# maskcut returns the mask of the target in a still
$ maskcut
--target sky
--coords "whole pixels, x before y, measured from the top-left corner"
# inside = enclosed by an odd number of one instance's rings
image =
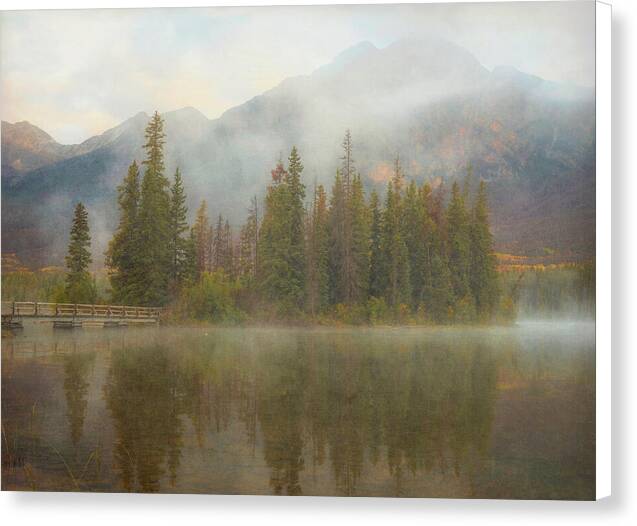
[[[343,50],[364,40],[382,48],[403,37],[434,36],[444,38],[465,47],[488,69],[504,64],[549,80],[587,86],[594,86],[594,1],[460,4],[427,4],[227,8],[31,11],[0,12],[0,117],[9,122],[28,120],[65,144],[77,143],[117,125],[138,112],[169,111],[192,105],[211,119],[267,90],[288,77],[307,74],[330,61]]]

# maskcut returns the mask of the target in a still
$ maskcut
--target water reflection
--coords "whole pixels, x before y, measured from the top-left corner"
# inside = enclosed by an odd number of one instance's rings
[[[210,333],[183,330],[141,336],[133,331],[96,351],[96,340],[76,342],[83,351],[66,352],[55,342],[62,359],[62,388],[66,404],[66,438],[46,437],[72,449],[86,434],[87,413],[108,425],[89,441],[104,440],[110,462],[101,480],[81,479],[83,489],[155,492],[166,491],[270,493],[280,495],[311,494],[558,498],[589,498],[594,490],[594,356],[590,345],[567,338],[526,341],[513,331],[494,336],[487,332],[303,331],[227,330]],[[22,419],[20,401],[30,396],[23,392],[24,379],[36,374],[38,364],[53,359],[45,353],[37,359],[14,354],[3,348],[3,427],[19,441],[26,433],[14,423]],[[6,471],[3,463],[3,488],[22,488],[20,477]],[[42,408],[42,415],[62,426],[53,402]],[[47,477],[47,462],[40,458],[39,476]],[[560,407],[563,411],[549,412],[548,407]],[[88,396],[93,387],[101,396]],[[546,436],[558,437],[546,444]]]
[[[87,406],[87,398],[89,385],[88,376],[92,365],[95,359],[95,352],[86,352],[82,353],[74,352],[64,356],[64,391],[66,400],[70,434],[72,445],[77,446],[82,436],[84,422]]]
[[[161,347],[143,349],[121,349],[113,352],[112,362],[104,392],[113,419],[115,431],[114,454],[116,469],[120,475],[123,488],[128,491],[157,492],[160,488],[160,481],[165,471],[169,472],[171,486],[175,485],[181,454],[180,450],[182,429],[180,415],[184,412],[183,395],[179,380],[180,375],[179,364],[174,363],[166,349]]]

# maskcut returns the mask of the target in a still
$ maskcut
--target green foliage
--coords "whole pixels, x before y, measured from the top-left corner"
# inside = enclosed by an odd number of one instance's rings
[[[156,111],[145,131],[146,142],[144,146],[146,151],[145,170],[141,185],[139,212],[139,230],[138,253],[141,272],[136,278],[139,284],[139,300],[142,305],[163,305],[168,302],[171,279],[170,223],[170,207],[169,182],[164,173],[163,151],[165,135],[163,129],[163,120]]]
[[[328,219],[329,227],[329,243],[328,250],[329,272],[329,287],[330,303],[339,303],[345,301],[345,292],[348,288],[345,283],[347,274],[346,265],[349,257],[346,240],[346,215],[347,197],[345,188],[340,170],[337,169],[333,185]]]
[[[322,311],[329,303],[329,225],[328,220],[327,197],[323,186],[319,185],[315,190],[312,205],[307,224],[307,311],[313,316]]]
[[[155,112],[145,131],[145,144],[146,158],[143,162],[144,174],[141,180],[137,163],[133,161],[123,182],[118,188],[119,224],[106,253],[106,264],[109,270],[113,302],[126,304],[160,306],[169,302],[184,284],[196,279],[198,267],[197,240],[187,236],[188,229],[186,199],[181,172],[176,170],[172,186],[164,174],[163,152],[165,137],[162,118]]]
[[[259,230],[258,201],[256,197],[253,197],[246,222],[241,229],[239,239],[238,268],[238,274],[243,280],[251,283],[256,278],[258,263],[258,240]]]
[[[370,215],[365,201],[361,177],[354,168],[353,147],[350,131],[348,129],[343,142],[342,168],[337,171],[332,191],[329,216],[330,232],[329,257],[331,278],[330,285],[330,296],[333,302],[341,302],[347,304],[365,301],[369,286],[369,277]]]
[[[368,296],[378,298],[383,294],[385,286],[383,279],[384,262],[382,260],[381,244],[382,242],[382,227],[380,205],[379,198],[377,192],[373,191],[371,195],[369,207],[370,227],[370,254],[369,291]]]
[[[51,269],[34,272],[28,271],[6,272],[2,272],[2,301],[31,301],[54,302],[59,297],[64,295],[66,273],[60,269]]]
[[[174,316],[180,319],[189,319],[202,320],[221,323],[236,323],[245,320],[245,314],[236,307],[236,296],[239,289],[237,284],[231,280],[222,270],[212,272],[204,272],[198,282],[183,288],[172,310]]]
[[[259,271],[260,285],[266,300],[276,303],[280,313],[285,316],[301,312],[304,303],[306,263],[305,259],[304,218],[303,200],[305,195],[305,190],[300,178],[303,167],[296,148],[290,152],[288,170],[279,162],[272,174],[273,183],[269,186],[266,198],[264,216],[259,241],[260,266]]]
[[[194,254],[196,273],[197,276],[206,271],[211,269],[212,265],[212,256],[213,238],[214,232],[209,220],[206,201],[203,199],[196,213],[196,217],[195,222],[191,230],[191,243]]]
[[[140,177],[137,163],[133,161],[122,183],[118,188],[118,203],[120,214],[119,224],[109,245],[106,255],[106,264],[109,269],[109,274],[112,292],[113,302],[127,304],[136,303],[141,295],[139,283],[139,277],[142,272],[138,250],[139,226],[138,218],[140,194]]]
[[[323,186],[317,186],[306,210],[302,160],[295,146],[289,154],[287,168],[280,161],[271,173],[273,179],[267,190],[262,220],[258,213],[259,203],[255,196],[235,244],[228,220],[219,213],[215,228],[211,227],[205,200],[198,208],[193,226],[188,233],[186,198],[181,175],[177,169],[171,188],[164,174],[163,152],[164,138],[162,118],[155,112],[146,130],[144,174],[141,184],[138,167],[134,161],[119,190],[120,223],[106,254],[114,299],[131,304],[162,305],[172,301],[182,315],[213,321],[235,318],[238,303],[256,319],[303,320],[308,318],[355,323],[487,323],[497,319],[509,321],[515,317],[521,287],[500,283],[490,231],[486,184],[481,181],[470,209],[473,182],[469,173],[462,188],[454,182],[448,204],[443,186],[434,189],[428,184],[407,183],[398,155],[395,160],[392,180],[388,183],[383,206],[376,191],[367,202],[361,175],[356,171],[350,130],[345,134],[341,164],[335,176],[329,201]],[[582,269],[578,275],[580,295],[588,302],[594,297],[594,270]],[[74,295],[87,294],[91,284],[85,280],[72,291]],[[74,248],[78,256],[81,261],[87,255]]]
[[[449,265],[453,290],[456,298],[466,298],[470,292],[471,241],[469,216],[466,209],[464,197],[461,192],[458,183],[454,182],[452,189],[451,198],[447,212],[447,232]]]
[[[185,281],[193,278],[192,271],[194,266],[193,255],[192,251],[188,245],[189,242],[185,235],[189,228],[186,218],[187,218],[186,196],[184,190],[182,178],[178,168],[175,173],[173,184],[170,189],[169,222],[169,249],[171,260],[170,276],[171,280],[171,288],[173,291],[178,290]]]
[[[426,257],[430,242],[429,235],[430,227],[427,220],[427,213],[424,202],[414,180],[408,186],[404,198],[402,223],[404,240],[407,249],[410,273],[410,286],[412,295],[410,305],[412,309],[416,309],[422,299],[425,280],[430,272]]]
[[[483,320],[491,320],[499,301],[499,293],[497,279],[495,258],[492,247],[493,243],[488,220],[488,211],[486,191],[486,183],[481,181],[470,227],[471,258],[470,262],[469,279],[478,317]]]
[[[97,295],[94,281],[87,269],[92,260],[90,250],[90,234],[88,222],[88,212],[82,203],[78,203],[75,208],[73,222],[71,229],[68,253],[65,259],[67,268],[64,293],[64,300],[71,303],[94,303]]]
[[[412,300],[409,253],[404,237],[404,220],[402,191],[403,187],[403,173],[399,158],[395,159],[393,180],[388,184],[385,206],[383,213],[381,247],[383,266],[381,270],[382,277],[381,281],[384,285],[384,296],[389,306],[396,306],[403,303],[409,304]]]
[[[370,251],[370,222],[369,211],[365,202],[363,187],[360,175],[355,173],[352,180],[351,193],[349,199],[349,216],[351,220],[351,248],[352,270],[349,281],[350,290],[347,295],[352,302],[360,303],[365,301],[369,285]]]

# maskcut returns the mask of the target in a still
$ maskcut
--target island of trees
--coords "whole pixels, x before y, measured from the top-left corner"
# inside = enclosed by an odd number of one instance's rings
[[[394,160],[393,174],[383,197],[374,191],[367,197],[354,158],[352,138],[348,130],[343,140],[341,162],[328,192],[321,184],[308,188],[304,181],[301,153],[293,146],[286,163],[280,160],[272,170],[263,206],[253,197],[245,224],[236,235],[222,214],[212,220],[205,200],[199,206],[192,227],[187,222],[186,193],[179,168],[170,180],[165,174],[163,120],[155,112],[145,131],[145,160],[139,165],[134,160],[118,189],[119,223],[106,253],[110,285],[110,301],[117,304],[166,306],[174,319],[196,319],[220,322],[245,321],[301,321],[363,323],[487,323],[515,316],[514,294],[501,291],[492,244],[485,182],[473,189],[470,174],[462,185],[455,181],[450,189],[406,181],[399,157]],[[67,261],[66,300],[84,302],[95,300],[95,285],[88,269],[90,262],[90,237],[86,209],[81,203],[76,206]]]

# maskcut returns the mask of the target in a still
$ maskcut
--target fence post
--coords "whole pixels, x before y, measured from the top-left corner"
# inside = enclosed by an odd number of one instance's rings
[[[39,312],[38,311],[38,302],[35,302],[34,305],[34,311],[35,309],[34,315],[37,316],[38,316]]]
[[[15,303],[17,302],[13,301],[12,304],[12,316],[15,316]]]

